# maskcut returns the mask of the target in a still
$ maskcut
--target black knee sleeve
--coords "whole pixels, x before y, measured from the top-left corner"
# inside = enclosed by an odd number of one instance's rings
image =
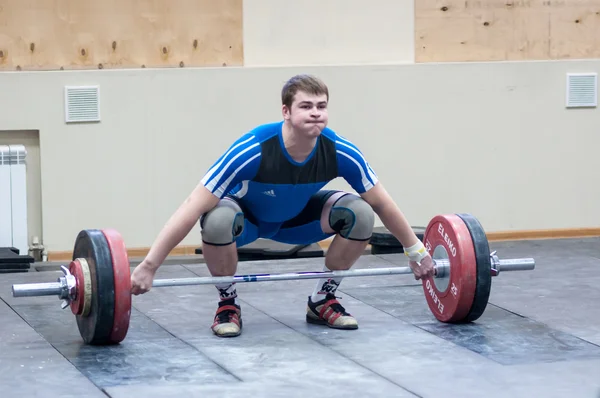
[[[205,243],[213,245],[227,245],[233,243],[238,236],[243,232],[244,220],[244,215],[240,207],[233,200],[223,199],[217,205],[217,206],[203,216],[200,221],[202,240]]]
[[[329,217],[329,224],[332,229],[346,239],[363,241],[371,238],[374,225],[374,212],[371,206],[360,197],[352,194],[346,194],[335,202],[331,210]]]

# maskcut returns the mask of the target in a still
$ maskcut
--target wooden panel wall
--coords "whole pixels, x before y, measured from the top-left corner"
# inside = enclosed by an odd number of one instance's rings
[[[600,58],[600,0],[461,0],[415,0],[415,62],[530,60],[538,60],[596,58]]]
[[[62,69],[210,66],[243,65],[243,0],[25,0],[0,0],[0,70],[51,70]]]

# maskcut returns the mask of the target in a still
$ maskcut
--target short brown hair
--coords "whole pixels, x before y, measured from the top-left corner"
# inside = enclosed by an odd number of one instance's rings
[[[322,80],[312,75],[301,74],[294,76],[287,81],[283,87],[281,95],[282,99],[282,104],[290,108],[292,104],[294,97],[299,90],[310,94],[319,95],[326,95],[329,101],[329,93],[328,88]]]

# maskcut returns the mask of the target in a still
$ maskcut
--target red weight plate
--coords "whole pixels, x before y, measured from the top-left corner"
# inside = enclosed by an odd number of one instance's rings
[[[439,215],[433,218],[427,227],[424,237],[425,246],[434,260],[438,259],[448,261],[450,266],[446,279],[433,277],[423,280],[423,287],[428,305],[435,317],[442,322],[460,322],[467,316],[473,304],[476,286],[476,257],[472,239],[468,229],[463,220],[457,215],[452,214],[448,215]],[[445,248],[444,256],[439,255],[444,252]],[[438,286],[443,286],[441,290]]]
[[[110,251],[112,260],[114,275],[114,285],[115,299],[114,320],[110,338],[113,343],[118,343],[124,340],[128,331],[130,319],[132,302],[131,295],[130,272],[130,265],[125,244],[119,232],[113,229],[103,229],[102,232],[106,238]]]

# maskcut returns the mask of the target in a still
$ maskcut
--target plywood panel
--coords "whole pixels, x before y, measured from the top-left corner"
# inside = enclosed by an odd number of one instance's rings
[[[0,0],[0,70],[37,70],[103,68],[206,66],[243,65],[243,0],[142,0],[130,1],[108,0]]]
[[[563,6],[554,8],[550,14],[549,24],[551,28],[551,43],[549,52],[552,59],[600,58],[600,0],[593,1],[582,1],[560,2]]]
[[[251,67],[310,65],[369,64],[412,63],[414,59],[414,0],[302,0],[296,3],[302,5],[295,8],[290,0],[244,0],[244,64]],[[293,18],[290,13],[290,7],[293,7]]]
[[[600,0],[561,1],[541,0],[484,0],[480,1],[458,0],[418,0],[415,4],[415,62],[530,60],[566,59],[571,58],[600,58]]]

